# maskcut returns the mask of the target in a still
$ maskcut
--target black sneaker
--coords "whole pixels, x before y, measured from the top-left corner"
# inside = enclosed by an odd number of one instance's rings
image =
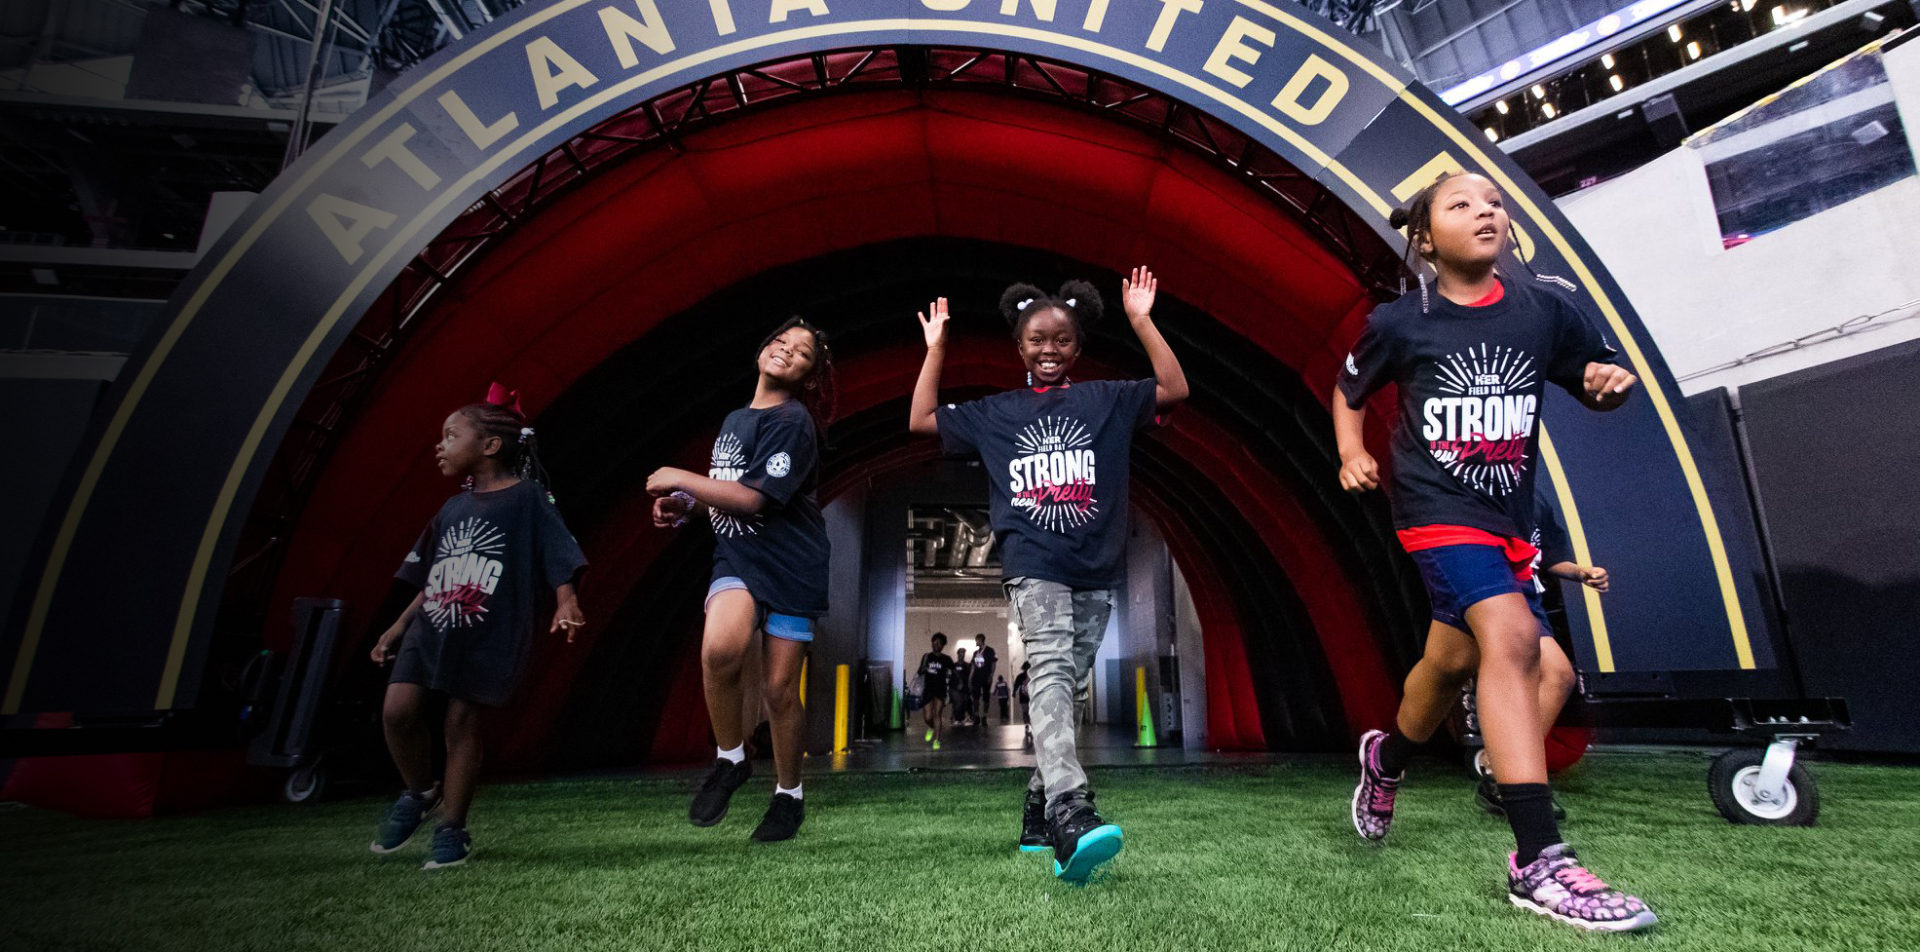
[[[1475,803],[1488,813],[1500,817],[1506,817],[1506,812],[1497,785],[1491,774],[1481,774],[1474,796]],[[1555,795],[1551,797],[1552,814],[1556,821],[1565,821],[1567,813]]]
[[[1028,790],[1024,799],[1022,826],[1019,841],[1019,850],[1023,852],[1037,852],[1051,849],[1051,839],[1046,818],[1046,803],[1043,791]]]
[[[1122,831],[1118,826],[1103,821],[1086,793],[1066,793],[1050,810],[1050,836],[1055,856],[1054,870],[1056,877],[1074,884],[1085,884],[1100,866],[1114,858],[1121,850],[1123,843]]]
[[[689,820],[698,827],[711,827],[721,822],[728,811],[731,795],[752,776],[751,761],[744,760],[737,764],[725,758],[716,758],[711,771],[698,788],[689,810]]]
[[[376,835],[370,846],[372,852],[383,855],[395,852],[408,843],[433,810],[439,806],[439,796],[431,791],[426,797],[420,797],[408,792],[403,792],[377,826]]]
[[[761,821],[750,836],[757,842],[776,842],[793,838],[804,821],[804,800],[782,793],[776,793]]]
[[[464,864],[471,852],[471,837],[464,826],[441,826],[434,831],[429,860],[421,867],[427,871]]]

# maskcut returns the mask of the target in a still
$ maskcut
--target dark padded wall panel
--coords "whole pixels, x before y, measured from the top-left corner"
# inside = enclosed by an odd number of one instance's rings
[[[1831,745],[1872,750],[1920,751],[1920,721],[1912,695],[1920,673],[1920,498],[1914,487],[1920,460],[1920,341],[1913,341],[1741,388],[1741,400],[1756,474],[1780,576],[1790,641],[1809,694],[1844,696],[1849,700],[1857,729]]]

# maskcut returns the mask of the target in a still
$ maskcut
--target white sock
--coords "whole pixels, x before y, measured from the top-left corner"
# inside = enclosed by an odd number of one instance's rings
[[[717,754],[718,758],[727,760],[735,764],[743,763],[745,759],[744,748],[744,743],[731,749],[717,749]]]
[[[775,796],[784,794],[792,797],[797,800],[803,799],[802,789],[804,784],[798,784],[790,789],[780,785],[776,782]]]

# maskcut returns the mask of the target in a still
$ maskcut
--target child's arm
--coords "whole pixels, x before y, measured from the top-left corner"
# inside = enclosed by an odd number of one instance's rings
[[[1123,306],[1131,325],[1151,360],[1156,382],[1156,409],[1165,410],[1187,399],[1190,392],[1183,370],[1174,354],[1151,319],[1151,308],[1157,294],[1157,281],[1147,267],[1134,268],[1130,278],[1123,278],[1122,287]]]
[[[1603,593],[1609,590],[1609,574],[1603,566],[1582,566],[1570,561],[1562,561],[1546,568],[1548,573],[1564,579],[1578,582]]]
[[[1349,493],[1377,489],[1379,485],[1379,466],[1364,446],[1364,430],[1365,408],[1356,409],[1350,408],[1344,395],[1336,390],[1332,400],[1331,407],[1341,465],[1339,476],[1341,487]]]
[[[576,630],[584,626],[585,620],[578,603],[576,589],[571,581],[560,585],[555,590],[557,604],[554,618],[550,628],[550,634],[565,628],[567,643],[574,643]]]
[[[766,506],[766,496],[757,490],[734,481],[712,479],[683,469],[663,467],[648,477],[646,490],[657,498],[667,496],[676,491],[686,492],[700,503],[716,509],[743,515],[754,515]]]
[[[397,655],[397,647],[406,629],[423,608],[426,594],[422,590],[412,601],[399,618],[378,640],[371,653],[372,660],[377,664],[384,664]]]
[[[944,356],[949,315],[947,298],[942,297],[931,303],[927,312],[918,313],[927,348],[927,353],[912,396],[909,417],[909,432],[918,435],[939,435],[939,428],[936,413],[940,377]]]
[[[1637,377],[1622,367],[1611,363],[1591,362],[1586,365],[1583,374],[1584,397],[1581,401],[1589,408],[1600,412],[1610,411],[1624,404],[1632,387],[1637,383]]]

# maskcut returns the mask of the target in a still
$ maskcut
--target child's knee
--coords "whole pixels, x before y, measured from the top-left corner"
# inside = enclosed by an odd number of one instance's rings
[[[783,685],[769,681],[765,686],[764,702],[772,715],[779,716],[790,714],[800,709],[796,685],[789,683]]]
[[[1570,694],[1576,685],[1576,675],[1569,662],[1561,652],[1542,651],[1540,660],[1542,684],[1562,694]]]
[[[383,723],[389,727],[411,727],[416,725],[421,717],[421,703],[418,694],[410,692],[406,693],[389,691],[383,702],[382,713]]]
[[[1530,624],[1524,625],[1515,623],[1491,626],[1485,632],[1476,632],[1480,637],[1479,652],[1483,660],[1503,665],[1520,665],[1530,668],[1539,667],[1542,655],[1538,628]]]
[[[450,741],[477,735],[479,729],[481,712],[477,706],[457,701],[449,704],[446,714],[445,725],[446,735]]]
[[[702,646],[702,663],[705,670],[711,673],[723,675],[736,675],[744,663],[745,652],[743,646],[718,644],[710,642]]]

